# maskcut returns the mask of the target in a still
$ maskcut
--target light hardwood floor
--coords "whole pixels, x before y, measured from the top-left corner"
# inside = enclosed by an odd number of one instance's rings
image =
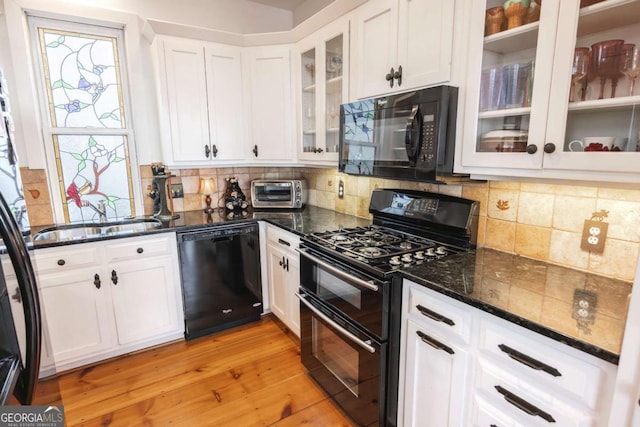
[[[306,374],[300,362],[299,347],[271,317],[265,317],[261,321],[191,341],[174,343],[64,374],[55,379],[39,383],[35,404],[59,404],[58,397],[64,406],[67,426],[196,426],[352,426],[343,414],[330,402],[322,391]]]

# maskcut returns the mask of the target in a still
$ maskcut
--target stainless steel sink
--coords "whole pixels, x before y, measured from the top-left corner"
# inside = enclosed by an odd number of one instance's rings
[[[146,231],[158,228],[162,225],[160,221],[154,220],[145,220],[130,222],[107,226],[103,227],[103,232],[106,234],[112,234],[116,233],[121,234],[130,233],[134,233]]]
[[[87,226],[83,225],[81,226],[72,226],[58,227],[51,229],[46,229],[39,232],[34,235],[34,241],[41,241],[48,240],[53,241],[60,241],[89,238],[95,238],[100,236],[102,232],[102,227],[96,226]]]
[[[85,225],[87,224],[69,225],[47,228],[40,231],[34,235],[34,241],[62,241],[86,239],[93,239],[107,236],[133,234],[154,229],[161,227],[162,223],[155,219],[140,219],[136,220],[109,223]]]

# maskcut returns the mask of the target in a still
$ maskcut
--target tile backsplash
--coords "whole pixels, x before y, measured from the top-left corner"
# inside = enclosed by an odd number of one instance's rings
[[[632,190],[577,186],[495,181],[485,182],[454,182],[444,185],[353,176],[339,173],[333,168],[288,168],[236,167],[231,168],[181,169],[172,170],[172,184],[182,183],[184,196],[173,200],[175,211],[199,210],[205,207],[204,195],[198,193],[200,177],[212,177],[216,183],[216,193],[211,195],[213,206],[217,206],[226,186],[225,177],[236,176],[246,196],[250,197],[250,182],[254,179],[292,179],[305,178],[309,185],[309,204],[369,219],[368,207],[371,191],[376,188],[401,188],[437,192],[480,201],[480,217],[478,235],[479,245],[601,275],[630,281],[634,279],[636,264],[640,250],[640,190]],[[54,222],[45,171],[22,168],[22,174],[31,225],[47,225]],[[584,220],[589,220],[595,211],[607,210],[608,233],[603,253],[597,254],[580,249]],[[141,188],[144,195],[144,215],[152,214],[152,199],[146,196],[151,188],[152,178],[150,165],[140,165]],[[344,185],[344,198],[338,198],[338,185],[341,180]]]
[[[601,275],[630,281],[634,278],[640,247],[640,190],[628,190],[577,186],[495,181],[485,182],[454,182],[443,185],[352,176],[340,173],[333,169],[307,169],[304,174],[309,183],[310,191],[309,204],[367,218],[370,193],[374,188],[398,188],[431,191],[472,199],[480,202],[480,212],[478,236],[479,245]],[[608,233],[603,254],[596,254],[581,249],[582,232],[585,220],[591,219],[593,212],[607,210],[609,215],[603,220],[608,223]],[[345,197],[341,200],[337,196],[338,184],[341,180],[344,184]]]

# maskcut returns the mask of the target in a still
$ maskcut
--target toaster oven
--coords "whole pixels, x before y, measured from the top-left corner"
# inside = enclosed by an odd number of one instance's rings
[[[300,209],[306,204],[307,198],[307,186],[305,180],[253,180],[251,183],[251,198],[253,207],[257,209],[266,208],[295,209]]]

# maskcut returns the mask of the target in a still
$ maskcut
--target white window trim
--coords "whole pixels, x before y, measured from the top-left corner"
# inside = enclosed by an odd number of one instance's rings
[[[125,44],[125,33],[122,25],[104,26],[89,25],[79,18],[69,17],[65,19],[44,17],[29,12],[27,23],[29,28],[31,53],[33,60],[34,74],[37,91],[39,110],[48,180],[49,191],[51,199],[54,219],[54,223],[64,223],[65,219],[63,206],[66,202],[63,198],[58,183],[58,175],[53,143],[53,135],[76,135],[80,134],[111,135],[121,135],[126,136],[133,192],[135,215],[143,215],[143,195],[141,189],[133,122],[133,111],[130,100],[129,72]],[[117,38],[119,62],[126,121],[126,128],[115,129],[101,128],[60,128],[51,126],[48,107],[48,96],[42,71],[43,67],[38,37],[38,30],[39,26],[91,34],[113,37]]]

